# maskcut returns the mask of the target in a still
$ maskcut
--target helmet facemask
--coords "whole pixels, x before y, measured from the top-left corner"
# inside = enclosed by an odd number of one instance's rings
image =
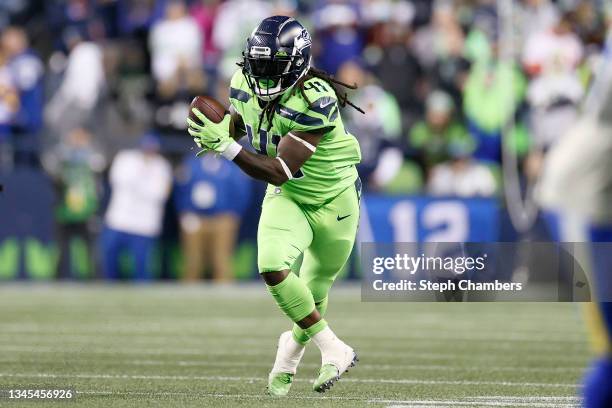
[[[271,56],[263,54],[253,53],[253,49],[265,47],[251,47],[250,54],[244,53],[244,62],[243,71],[248,84],[251,89],[261,100],[268,101],[272,100],[281,95],[291,88],[306,72],[309,66],[309,61],[305,61],[300,55],[290,56],[283,55]]]

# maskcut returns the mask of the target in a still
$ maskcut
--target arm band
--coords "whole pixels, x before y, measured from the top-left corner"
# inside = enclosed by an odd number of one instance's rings
[[[287,165],[281,157],[277,156],[276,159],[279,160],[284,171],[289,180],[293,179],[292,173]]]
[[[226,149],[222,154],[222,156],[231,161],[235,158],[242,149],[242,146],[238,143],[234,141],[233,141]]]
[[[295,140],[299,142],[313,153],[316,151],[316,147],[311,144],[308,142],[291,133],[288,133],[289,136]]]

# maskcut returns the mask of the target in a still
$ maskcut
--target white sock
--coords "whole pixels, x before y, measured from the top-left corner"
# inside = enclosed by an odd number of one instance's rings
[[[333,364],[341,371],[343,371],[354,355],[352,348],[339,339],[329,327],[326,328],[312,337],[313,341],[321,351],[321,360],[322,364]]]
[[[286,373],[295,374],[300,361],[304,353],[305,346],[297,342],[294,338],[291,332],[286,332],[281,336],[283,343],[283,348],[285,352],[281,355],[277,354],[275,362],[271,372],[274,373]]]
[[[312,341],[315,343],[322,353],[332,347],[336,346],[340,341],[328,325],[327,327],[312,337]]]
[[[301,354],[305,347],[305,346],[299,343],[294,339],[293,335],[291,335],[286,342],[286,346],[288,351],[288,355],[292,358],[297,357]]]

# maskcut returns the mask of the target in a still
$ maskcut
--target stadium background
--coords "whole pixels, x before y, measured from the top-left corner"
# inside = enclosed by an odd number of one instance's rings
[[[0,3],[0,181],[4,189],[0,194],[0,279],[106,278],[101,265],[109,254],[103,241],[109,229],[104,217],[114,189],[108,173],[118,152],[133,149],[159,153],[172,167],[172,190],[163,199],[163,230],[145,236],[153,244],[153,261],[143,278],[182,279],[188,258],[184,245],[214,246],[219,236],[232,238],[236,224],[239,228],[236,250],[228,252],[231,265],[213,273],[217,280],[248,279],[255,277],[255,237],[263,183],[250,180],[216,158],[194,159],[193,143],[184,130],[190,98],[199,94],[211,95],[226,103],[228,79],[235,69],[244,39],[259,20],[271,14],[293,15],[309,27],[315,43],[315,65],[361,87],[350,97],[367,111],[365,117],[346,108],[343,114],[350,130],[360,141],[364,159],[359,171],[366,187],[359,241],[502,241],[550,239],[542,222],[531,210],[531,190],[547,150],[574,119],[601,54],[611,11],[604,1],[559,0],[487,1],[372,1],[144,0],[16,0]],[[185,233],[206,225],[217,234],[188,243]],[[128,280],[134,264],[129,248],[120,255]],[[360,274],[353,261],[344,275],[354,278]],[[501,15],[499,3],[512,7],[511,17]],[[502,156],[516,160],[516,166],[504,169]]]

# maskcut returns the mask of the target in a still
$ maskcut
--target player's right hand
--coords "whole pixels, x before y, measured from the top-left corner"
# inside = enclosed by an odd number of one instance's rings
[[[197,109],[193,107],[192,111],[201,122],[201,125],[187,117],[188,128],[188,132],[193,138],[197,146],[203,150],[197,154],[198,156],[209,150],[221,154],[232,144],[233,140],[230,135],[229,127],[231,119],[229,114],[225,115],[222,121],[218,123],[213,122]]]

